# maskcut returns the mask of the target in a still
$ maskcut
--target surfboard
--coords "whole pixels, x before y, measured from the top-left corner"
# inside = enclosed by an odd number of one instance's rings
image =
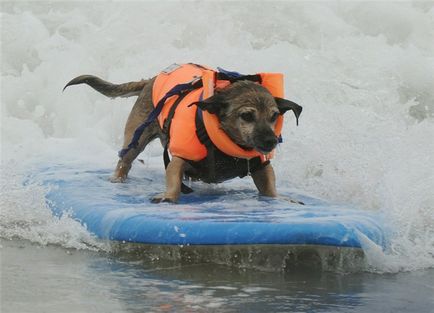
[[[251,246],[256,245],[304,245],[361,248],[363,240],[369,240],[381,247],[385,247],[386,239],[381,216],[377,213],[364,210],[359,210],[343,205],[332,204],[300,193],[286,192],[283,196],[301,201],[304,205],[292,203],[284,198],[274,199],[258,196],[255,187],[238,189],[223,184],[210,187],[206,184],[196,183],[193,194],[182,195],[178,204],[152,204],[150,198],[155,194],[161,192],[164,184],[163,172],[153,176],[162,176],[156,181],[143,173],[130,175],[126,183],[112,183],[108,181],[112,171],[109,169],[92,169],[77,165],[60,165],[41,167],[32,175],[32,179],[38,179],[47,189],[46,200],[53,213],[58,216],[68,214],[87,228],[89,232],[102,239],[113,241],[154,245],[210,246],[225,245]]]

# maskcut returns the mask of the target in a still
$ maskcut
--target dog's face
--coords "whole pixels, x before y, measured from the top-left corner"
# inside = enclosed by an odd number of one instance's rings
[[[264,87],[258,84],[247,81],[241,81],[235,83],[224,89],[218,92],[213,96],[197,104],[201,109],[217,115],[219,119],[221,127],[230,138],[237,144],[245,149],[254,149],[261,153],[266,154],[272,151],[278,143],[278,139],[274,132],[276,121],[279,116],[289,110],[293,110],[297,120],[301,112],[302,107],[288,100],[273,97],[269,91]]]

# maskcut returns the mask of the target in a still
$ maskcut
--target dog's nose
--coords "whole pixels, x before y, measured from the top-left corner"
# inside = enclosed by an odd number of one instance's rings
[[[274,137],[267,137],[264,141],[264,146],[270,148],[270,150],[276,146],[277,144],[277,140],[276,136],[272,136]]]
[[[277,145],[278,141],[276,136],[268,136],[264,138],[261,139],[258,145],[258,147],[259,149],[265,152],[269,152],[274,149],[275,146]]]

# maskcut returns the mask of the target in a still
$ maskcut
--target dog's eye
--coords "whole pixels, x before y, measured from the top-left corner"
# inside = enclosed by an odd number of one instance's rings
[[[252,112],[243,112],[245,113],[241,113],[240,116],[244,121],[249,122],[253,122],[255,119],[254,113]]]
[[[271,122],[275,122],[280,114],[281,113],[275,112],[270,119]]]

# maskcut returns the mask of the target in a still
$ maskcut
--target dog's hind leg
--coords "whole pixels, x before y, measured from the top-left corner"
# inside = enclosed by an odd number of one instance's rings
[[[124,182],[128,175],[129,170],[131,169],[132,163],[151,141],[159,137],[159,134],[157,125],[151,124],[142,135],[139,140],[137,147],[129,149],[127,153],[120,158],[118,162],[115,170],[110,180],[112,182]],[[126,137],[123,149],[127,148],[130,141]]]
[[[132,163],[151,141],[159,137],[161,138],[161,130],[157,121],[154,121],[146,128],[140,137],[137,147],[129,149],[120,159],[111,179],[112,182],[124,182],[127,177],[128,173],[131,168]],[[133,138],[135,130],[145,121],[150,113],[153,109],[151,98],[152,83],[151,86],[146,86],[138,98],[129,116],[125,127],[123,149],[127,149]]]

